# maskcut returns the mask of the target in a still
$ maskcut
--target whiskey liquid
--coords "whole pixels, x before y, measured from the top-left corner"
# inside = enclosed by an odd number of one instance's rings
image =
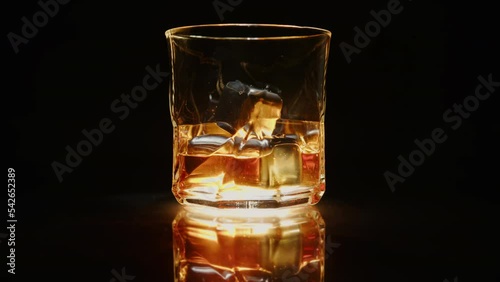
[[[183,125],[176,128],[173,185],[173,192],[179,202],[220,207],[276,207],[308,203],[313,204],[318,202],[324,191],[324,160],[323,127],[320,122],[281,120],[262,120],[258,123],[264,128],[273,128],[272,133],[262,135],[244,127],[236,132],[231,132],[231,127],[223,122],[192,125]],[[273,124],[266,127],[266,121]]]

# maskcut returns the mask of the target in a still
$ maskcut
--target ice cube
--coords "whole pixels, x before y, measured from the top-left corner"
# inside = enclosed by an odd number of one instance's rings
[[[236,131],[233,126],[232,127],[229,123],[223,122],[217,122],[216,125],[222,129],[226,131],[232,135],[233,135],[237,132]]]
[[[281,98],[278,94],[269,91],[265,89],[249,88],[248,97],[245,101],[241,109],[239,125],[244,125],[237,134],[240,136],[245,135],[245,139],[255,138],[262,139],[265,137],[271,137],[276,126],[276,121],[280,118],[283,102]]]
[[[282,185],[295,185],[300,184],[302,176],[301,174],[302,160],[299,145],[295,142],[289,142],[294,139],[282,138],[286,140],[277,140],[277,145],[272,148],[272,153],[263,158],[262,157],[261,172],[261,182],[267,182],[270,187],[274,187]]]
[[[236,126],[240,112],[241,107],[247,98],[248,93],[250,88],[246,85],[238,80],[227,83],[224,88],[221,96],[217,104],[214,116],[214,121],[222,121],[228,123],[232,126]]]
[[[256,139],[252,139],[246,140],[240,137],[236,136],[233,138],[234,142],[234,153],[236,157],[243,158],[252,158],[250,157],[256,158],[261,157],[267,155],[271,152],[271,148],[270,143],[268,139],[261,139],[263,140]]]
[[[231,125],[225,122],[218,122],[214,123],[211,123],[201,124],[199,130],[199,131],[196,135],[196,136],[203,135],[216,135],[221,136],[230,137],[234,134],[235,130],[234,129]]]
[[[271,150],[271,146],[269,143],[275,129],[277,120],[280,118],[283,101],[279,95],[270,91],[270,85],[262,89],[247,85],[238,80],[227,83],[221,95],[217,101],[213,120],[215,121],[210,127],[194,135],[195,137],[188,143],[188,154],[233,154],[238,158],[255,158],[264,156],[270,154]],[[279,93],[279,89],[274,90]]]
[[[232,140],[230,137],[227,137],[215,135],[204,135],[195,137],[189,141],[188,146],[188,155],[210,155],[216,152],[221,151],[221,149],[232,148]],[[231,144],[230,146],[224,146],[227,144]]]
[[[187,148],[187,153],[191,155],[210,155],[214,153],[225,154],[223,153],[229,154],[232,152],[233,142],[232,137],[235,132],[231,125],[224,122],[219,122],[215,123],[209,123],[197,126],[191,134],[194,136],[188,143]]]
[[[267,136],[272,136],[277,121],[280,117],[283,101],[279,95],[271,91],[269,84],[264,88],[259,88],[247,85],[238,80],[227,82],[220,96],[217,100],[211,97],[211,106],[209,107],[213,113],[213,117],[208,118],[212,121],[223,122],[235,131],[241,130],[235,134],[246,139],[256,138],[261,139]],[[272,89],[279,93],[279,89]]]

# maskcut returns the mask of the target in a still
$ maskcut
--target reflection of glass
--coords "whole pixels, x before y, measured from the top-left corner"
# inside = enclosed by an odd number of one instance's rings
[[[279,207],[318,202],[323,194],[325,185],[324,158],[324,125],[325,103],[324,82],[331,35],[329,31],[316,28],[276,25],[220,24],[174,28],[165,32],[169,43],[172,69],[170,93],[170,109],[174,133],[173,192],[179,203],[242,208]]]
[[[177,282],[223,281],[323,281],[324,273],[324,236],[325,225],[320,213],[312,207],[278,209],[265,211],[261,210],[227,210],[201,209],[193,207],[182,208],[178,213],[173,223],[174,275]]]

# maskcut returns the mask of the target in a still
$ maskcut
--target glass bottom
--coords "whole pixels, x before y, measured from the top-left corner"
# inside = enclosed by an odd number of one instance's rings
[[[191,205],[206,206],[218,208],[274,208],[287,207],[301,205],[313,205],[319,202],[325,190],[324,182],[318,185],[310,187],[287,186],[283,186],[279,188],[268,188],[244,187],[240,186],[229,189],[225,189],[222,191],[214,191],[203,186],[186,189],[179,189],[173,188],[173,192],[178,202],[184,205]]]

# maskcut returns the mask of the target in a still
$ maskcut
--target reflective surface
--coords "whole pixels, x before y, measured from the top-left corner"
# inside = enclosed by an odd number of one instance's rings
[[[323,219],[317,210],[309,206],[298,208],[287,208],[263,211],[227,210],[222,211],[218,210],[192,207],[183,207],[178,213],[173,223],[174,279],[179,282],[190,281],[296,281],[324,281],[325,233],[325,225]]]
[[[419,197],[399,201],[368,198],[364,201],[343,202],[333,201],[326,197],[317,206],[326,225],[324,272],[324,282],[350,282],[371,281],[392,282],[453,281],[456,275],[459,281],[498,281],[498,259],[500,234],[495,227],[498,221],[498,208],[483,201],[473,201],[469,198],[429,199]],[[180,205],[163,193],[123,194],[106,197],[71,195],[53,192],[21,197],[24,205],[32,207],[35,212],[22,214],[22,227],[15,231],[19,243],[15,258],[19,258],[17,281],[38,281],[32,278],[47,277],[50,282],[66,281],[79,282],[120,280],[115,274],[129,282],[172,282],[179,269],[174,269],[174,253],[179,257],[179,242],[195,249],[202,246],[192,244],[186,234],[195,234],[201,229],[216,233],[214,227],[210,229],[197,228],[208,224],[190,225],[199,220],[184,220],[181,238],[172,231],[172,222],[179,213]],[[303,282],[316,276],[307,272],[297,273],[293,266],[278,275],[274,281]],[[0,245],[0,249],[7,251],[7,238]],[[235,252],[228,247],[221,252]],[[236,248],[244,245],[240,240]],[[190,257],[196,257],[192,252]]]

